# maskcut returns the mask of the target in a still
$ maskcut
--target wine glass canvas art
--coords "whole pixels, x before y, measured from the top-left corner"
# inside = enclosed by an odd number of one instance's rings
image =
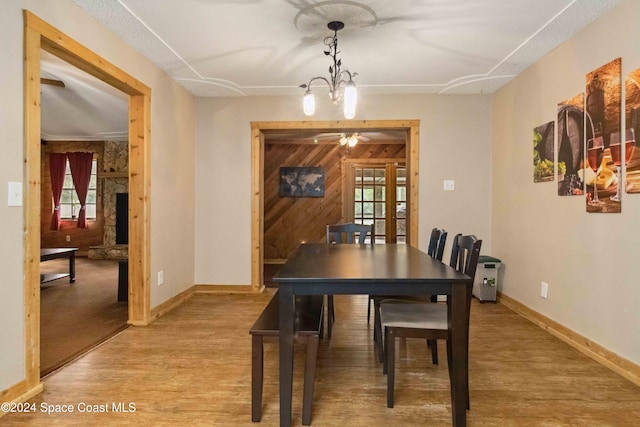
[[[621,213],[621,201],[618,190],[623,181],[618,173],[616,158],[624,132],[620,132],[621,106],[621,59],[618,58],[587,74],[586,79],[585,135],[586,145],[583,174],[586,191],[586,211],[592,213]]]
[[[557,167],[558,195],[563,196],[578,196],[583,195],[584,149],[584,94],[581,93],[568,100],[563,101],[558,104],[557,115]]]
[[[640,193],[640,150],[637,146],[640,135],[640,68],[628,74],[625,83],[625,137],[624,163],[625,189],[626,193]]]

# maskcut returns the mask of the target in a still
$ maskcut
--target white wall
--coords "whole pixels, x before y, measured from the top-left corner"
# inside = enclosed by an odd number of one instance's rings
[[[566,43],[548,55],[495,94],[493,105],[493,133],[492,152],[493,190],[492,241],[495,254],[504,261],[504,278],[500,289],[507,295],[635,363],[640,363],[640,264],[637,257],[640,252],[640,195],[623,195],[622,214],[586,214],[584,197],[558,197],[556,183],[532,183],[532,130],[536,126],[556,119],[557,103],[585,91],[585,74],[621,56],[623,80],[630,71],[640,68],[640,2],[629,0],[600,19]],[[541,280],[550,284],[548,301],[540,297]]]
[[[0,277],[0,351],[0,391],[24,378],[24,351],[25,347],[24,330],[23,249],[23,210],[19,207],[7,207],[7,181],[23,182],[23,123],[22,36],[23,32],[20,1],[11,1],[2,3],[0,17],[0,92],[2,96],[0,104],[0,150],[3,154],[3,164],[0,170],[0,257],[3,273]]]
[[[296,97],[197,98],[196,163],[196,253],[195,282],[201,284],[250,285],[251,237],[251,154],[250,121],[298,121],[307,120],[302,111],[302,93]],[[364,92],[359,98],[357,120],[420,119],[419,246],[426,250],[429,230],[436,226],[445,228],[451,233],[472,233],[484,240],[483,253],[491,253],[490,215],[491,211],[490,96],[386,95],[368,95]],[[314,120],[340,120],[340,109],[332,106],[319,106]],[[456,190],[452,192],[443,192],[443,179],[455,179]]]
[[[23,208],[6,207],[8,181],[24,181],[23,154],[23,24],[22,9],[27,9],[152,88],[151,117],[151,278],[151,307],[155,306],[194,284],[194,213],[195,103],[193,97],[154,65],[104,28],[71,1],[3,0],[0,9],[0,89],[3,98],[0,104],[0,148],[3,154],[3,163],[0,169],[0,257],[3,273],[0,279],[0,378],[0,390],[4,390],[24,379],[24,302],[23,261]],[[158,288],[156,271],[164,269],[164,285]]]

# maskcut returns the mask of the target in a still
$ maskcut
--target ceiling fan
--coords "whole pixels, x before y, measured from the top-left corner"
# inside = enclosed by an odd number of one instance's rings
[[[369,138],[357,132],[346,133],[342,132],[343,133],[324,133],[317,136],[313,140],[324,139],[333,139],[337,142],[339,142],[340,146],[354,147],[359,141],[369,141]]]
[[[49,85],[63,88],[67,87],[63,81],[59,80],[45,78],[41,78],[40,81],[41,84]]]

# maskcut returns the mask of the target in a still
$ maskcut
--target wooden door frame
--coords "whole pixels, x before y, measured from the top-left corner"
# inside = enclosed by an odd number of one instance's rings
[[[418,189],[419,167],[419,120],[375,120],[371,121],[343,120],[337,121],[283,121],[251,122],[251,164],[252,174],[251,189],[252,193],[251,214],[251,280],[252,292],[260,292],[264,289],[263,278],[264,248],[264,170],[265,132],[274,131],[292,131],[299,130],[325,132],[346,132],[362,130],[398,130],[406,132],[406,150],[408,198],[407,204],[409,220],[407,224],[407,244],[418,247]]]
[[[24,143],[25,162],[24,171],[24,223],[25,231],[24,246],[25,370],[24,393],[41,390],[40,371],[40,233],[41,180],[40,174],[41,154],[40,59],[40,50],[43,49],[128,95],[129,143],[129,284],[128,323],[136,325],[147,325],[150,320],[150,221],[149,217],[150,173],[150,88],[33,14],[24,10],[24,87],[25,99],[24,124],[25,128]]]

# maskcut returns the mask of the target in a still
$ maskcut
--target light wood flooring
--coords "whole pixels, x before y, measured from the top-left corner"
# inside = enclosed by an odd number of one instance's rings
[[[275,290],[269,288],[263,295],[197,295],[146,327],[131,327],[69,365],[44,379],[45,392],[32,400],[38,410],[34,413],[8,414],[0,419],[1,425],[244,426],[277,426],[279,422],[276,345],[266,345],[263,414],[261,425],[250,422],[250,337],[248,330]],[[471,410],[467,412],[468,426],[640,426],[640,388],[590,359],[500,304],[480,304],[474,299],[471,316],[470,363],[470,388]],[[450,396],[444,342],[440,346],[440,366],[433,366],[423,340],[409,340],[398,342],[395,409],[386,408],[386,379],[373,353],[371,326],[366,323],[366,296],[336,296],[336,321],[333,339],[320,343],[312,426],[451,426]],[[301,406],[303,351],[298,349],[295,363],[293,425],[301,425]],[[42,402],[48,405],[73,405],[74,413],[48,415],[40,410]],[[78,413],[80,403],[109,406],[109,413]],[[135,412],[114,413],[112,403],[135,404]]]

